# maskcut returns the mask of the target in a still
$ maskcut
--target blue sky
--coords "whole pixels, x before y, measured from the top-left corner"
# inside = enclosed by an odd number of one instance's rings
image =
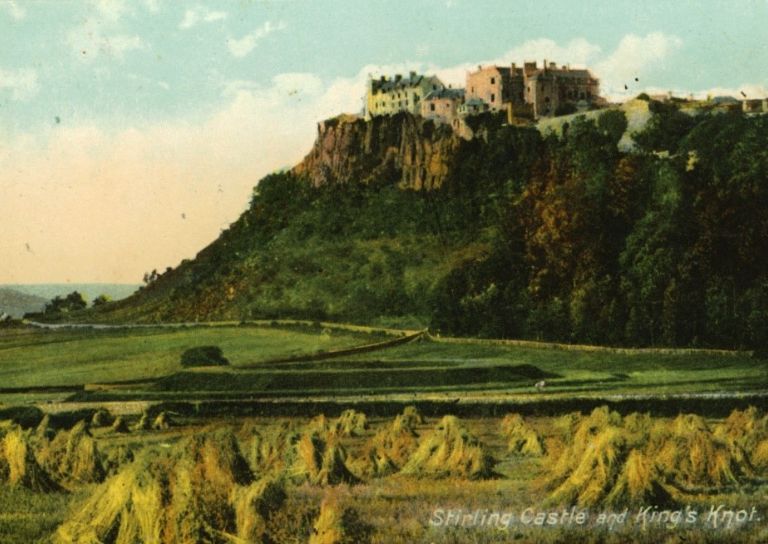
[[[644,90],[698,95],[746,92],[751,96],[764,96],[768,82],[768,50],[765,46],[768,1],[539,1],[424,0],[171,2],[167,0],[0,1],[0,182],[4,185],[0,213],[11,225],[0,233],[0,262],[11,264],[0,271],[0,282],[81,281],[137,281],[146,270],[173,265],[197,252],[242,212],[254,183],[271,170],[297,162],[311,145],[317,120],[339,112],[358,110],[367,75],[414,69],[435,72],[448,81],[460,85],[467,70],[479,63],[539,60],[590,66],[601,79],[604,92],[614,98]]]

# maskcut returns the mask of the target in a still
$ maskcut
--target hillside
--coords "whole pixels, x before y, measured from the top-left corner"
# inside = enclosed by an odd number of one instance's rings
[[[29,312],[34,312],[42,310],[48,300],[42,297],[23,293],[9,288],[0,287],[0,315],[5,314],[18,318]]]
[[[612,344],[735,347],[768,345],[768,305],[768,152],[763,144],[768,136],[767,117],[715,112],[683,113],[678,105],[649,102],[640,124],[634,118],[629,132],[626,112],[617,109],[571,119],[555,133],[541,134],[536,128],[505,126],[501,117],[478,117],[473,141],[459,140],[447,129],[405,114],[367,121],[344,116],[319,124],[317,144],[293,171],[267,176],[256,186],[249,209],[197,257],[167,272],[133,296],[80,317],[86,320],[123,321],[188,321],[214,319],[307,318],[431,328],[444,333]],[[618,144],[632,132],[632,151]]]

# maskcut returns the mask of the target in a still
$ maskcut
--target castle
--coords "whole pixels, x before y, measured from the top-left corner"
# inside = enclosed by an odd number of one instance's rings
[[[437,77],[419,75],[412,71],[406,80],[398,75],[391,79],[384,77],[370,80],[366,95],[365,118],[369,119],[375,116],[407,112],[460,128],[465,117],[485,112],[507,112],[509,117],[536,119],[587,110],[603,105],[603,101],[599,95],[599,80],[586,69],[574,69],[545,60],[541,68],[536,62],[525,62],[521,67],[513,63],[508,66],[479,66],[476,71],[467,73],[465,89],[453,89],[444,85]]]

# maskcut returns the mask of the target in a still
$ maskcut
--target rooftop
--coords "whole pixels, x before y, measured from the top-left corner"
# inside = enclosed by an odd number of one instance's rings
[[[443,99],[447,98],[454,99],[460,99],[464,97],[465,93],[464,89],[445,88],[434,91],[432,91],[425,96],[424,100],[437,99]]]

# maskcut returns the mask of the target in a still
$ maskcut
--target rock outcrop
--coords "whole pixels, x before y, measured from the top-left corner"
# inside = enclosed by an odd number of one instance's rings
[[[402,188],[418,190],[439,187],[447,177],[460,140],[447,125],[436,125],[432,122],[409,114],[402,113],[394,116],[376,117],[369,121],[350,115],[343,115],[318,123],[318,137],[311,151],[293,171],[297,174],[307,176],[315,186],[333,183],[384,181],[399,184]]]

